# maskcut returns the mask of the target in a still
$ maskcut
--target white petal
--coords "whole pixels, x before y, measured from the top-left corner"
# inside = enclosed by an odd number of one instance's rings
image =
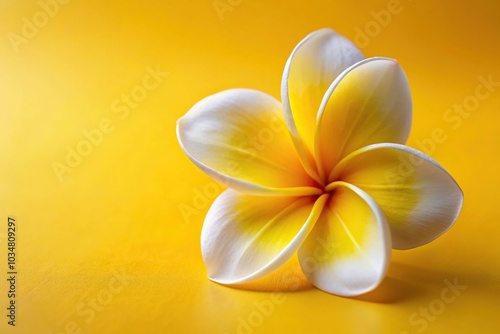
[[[333,192],[313,230],[299,250],[299,260],[305,274],[312,283],[320,289],[333,294],[344,296],[352,296],[365,293],[376,288],[385,276],[390,258],[391,243],[390,235],[384,215],[380,209],[370,196],[358,188],[347,183],[339,182],[331,186]]]
[[[328,176],[340,159],[357,149],[372,144],[383,142],[405,143],[410,132],[412,113],[412,102],[407,79],[405,74],[397,62],[391,59],[383,58],[369,58],[354,65],[342,73],[332,85],[325,95],[318,118],[318,126],[316,132],[316,155],[322,176]],[[329,178],[329,182],[335,181]]]
[[[213,178],[231,188],[244,192],[262,195],[295,195],[318,194],[318,189],[310,187],[315,183],[304,170],[298,157],[285,126],[281,105],[276,99],[264,93],[247,89],[234,89],[215,94],[204,99],[191,108],[188,113],[178,120],[177,129],[178,140],[187,156],[203,171]]]
[[[272,272],[284,264],[295,253],[314,225],[327,199],[327,194],[318,198],[314,197],[265,197],[246,195],[230,190],[226,190],[214,202],[207,215],[203,226],[201,238],[202,253],[207,269],[209,278],[223,284],[231,284],[242,283],[258,279]]]
[[[365,58],[352,42],[330,29],[321,29],[309,35],[299,43],[293,51],[286,64],[282,81],[282,99],[286,122],[298,151],[306,169],[311,173],[316,168],[311,154],[314,150],[314,133],[316,126],[316,121],[319,108],[324,95],[337,76],[350,66]]]
[[[417,247],[432,241],[449,229],[454,223],[458,216],[463,202],[463,193],[453,178],[435,161],[421,152],[403,145],[393,144],[376,144],[365,147],[354,152],[339,163],[335,170],[335,178],[354,184],[368,193],[377,203],[385,214],[391,230],[393,247],[397,249],[407,249]]]

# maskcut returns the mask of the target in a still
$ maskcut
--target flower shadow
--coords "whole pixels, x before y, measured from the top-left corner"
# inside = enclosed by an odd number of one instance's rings
[[[436,287],[441,285],[443,280],[450,276],[450,273],[443,272],[411,266],[406,264],[396,263],[391,263],[386,277],[380,285],[372,291],[352,298],[359,300],[376,303],[387,303],[387,304],[421,298],[428,295],[432,295],[435,291]]]
[[[444,279],[450,276],[450,273],[441,272],[412,266],[406,264],[396,263],[391,263],[387,276],[379,286],[372,291],[362,295],[351,297],[351,299],[368,302],[375,303],[389,304],[421,298],[434,293],[435,287],[440,285]],[[264,292],[286,292],[290,293],[299,291],[312,290],[316,289],[308,280],[303,273],[296,258],[292,258],[287,264],[270,275],[250,283],[232,285],[232,287],[245,290]]]

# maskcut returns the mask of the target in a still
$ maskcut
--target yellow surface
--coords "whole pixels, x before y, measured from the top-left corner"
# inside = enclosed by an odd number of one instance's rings
[[[498,1],[401,1],[397,7],[394,1],[306,1],[220,0],[227,10],[219,16],[212,1],[95,1],[71,0],[49,8],[53,17],[38,13],[43,9],[38,1],[5,0],[0,3],[0,243],[0,333],[296,333],[494,333],[500,326],[499,174],[500,84],[486,87],[482,81],[500,82],[500,7]],[[226,88],[247,87],[262,90],[279,98],[282,69],[293,47],[310,31],[329,26],[355,41],[367,56],[386,56],[398,59],[408,76],[414,101],[414,121],[409,145],[425,151],[442,164],[457,180],[466,194],[463,211],[455,226],[444,236],[420,249],[394,252],[388,277],[375,292],[353,299],[337,297],[305,285],[299,291],[279,293],[228,288],[208,281],[200,253],[199,238],[203,218],[216,193],[222,190],[192,164],[182,153],[175,136],[175,121],[201,98]],[[7,326],[7,216],[16,218],[17,246],[16,327]],[[79,149],[88,155],[69,159],[73,167],[54,173],[54,162],[65,165],[69,150]],[[92,135],[96,145],[87,145],[85,131]],[[125,103],[131,93],[143,101]],[[461,115],[452,107],[465,104]],[[156,81],[149,75],[157,70]],[[370,34],[360,38],[360,30]]]

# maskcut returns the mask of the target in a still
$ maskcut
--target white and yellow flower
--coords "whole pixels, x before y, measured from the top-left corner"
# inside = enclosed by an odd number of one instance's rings
[[[262,92],[246,89],[235,89],[221,92],[203,99],[178,121],[177,130],[178,139],[185,153],[202,171],[228,187],[213,203],[205,219],[201,237],[202,254],[211,280],[224,284],[238,284],[252,281],[268,275],[283,265],[296,253],[305,275],[317,288],[337,295],[352,296],[367,292],[377,287],[386,274],[392,248],[409,249],[432,241],[451,227],[461,210],[463,195],[458,185],[442,167],[423,153],[404,145],[410,132],[412,105],[407,79],[396,60],[378,57],[366,59],[351,42],[329,29],[322,29],[311,34],[297,45],[286,64],[282,84],[282,103]]]

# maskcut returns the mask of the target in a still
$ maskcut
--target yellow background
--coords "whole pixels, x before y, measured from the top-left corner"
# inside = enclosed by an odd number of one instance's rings
[[[37,17],[41,26],[17,47],[12,44],[13,33],[21,37],[23,26],[42,10],[38,1],[4,0],[0,4],[0,303],[0,332],[5,333],[421,333],[491,333],[500,328],[499,181],[498,164],[500,88],[499,84],[464,117],[446,121],[447,110],[455,104],[472,103],[480,77],[500,82],[500,7],[498,1],[466,1],[401,0],[399,12],[380,24],[373,14],[388,9],[388,1],[307,1],[221,0],[233,9],[219,16],[211,0],[183,1],[162,0],[100,1],[72,0],[59,6],[58,12],[46,22]],[[366,56],[387,56],[399,60],[408,76],[414,101],[414,119],[409,145],[420,149],[418,141],[429,140],[437,127],[443,130],[447,139],[426,150],[457,179],[465,194],[465,205],[456,225],[445,235],[429,245],[409,251],[395,251],[387,280],[376,291],[355,299],[336,297],[306,285],[298,291],[274,295],[269,291],[239,290],[218,285],[207,280],[198,242],[202,222],[217,187],[184,156],[175,137],[175,122],[197,101],[210,94],[232,87],[256,88],[279,98],[282,69],[293,47],[310,31],[329,26],[351,39],[357,40]],[[6,244],[7,216],[17,219],[17,327],[7,326]],[[53,168],[53,162],[65,163],[68,145],[74,149],[86,138],[81,130],[95,130],[104,119],[109,119],[113,127],[81,162],[59,180]],[[142,83],[150,68],[169,73],[127,117],[113,111],[113,103]],[[442,302],[447,280],[467,287],[451,302]],[[372,34],[368,41],[358,38],[359,30]],[[183,216],[179,208],[194,207],[191,215]],[[431,318],[420,315],[421,309],[431,308]],[[194,195],[208,191],[206,200]]]

